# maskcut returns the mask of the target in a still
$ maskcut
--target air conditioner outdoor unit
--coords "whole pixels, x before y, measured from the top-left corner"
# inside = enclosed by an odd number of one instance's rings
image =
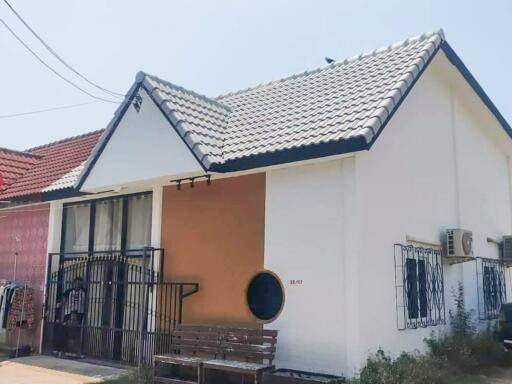
[[[473,257],[473,240],[472,231],[460,229],[450,229],[446,231],[446,258],[463,258],[465,259]]]
[[[508,264],[512,264],[512,236],[508,235],[510,236],[503,236],[502,243],[502,261]]]

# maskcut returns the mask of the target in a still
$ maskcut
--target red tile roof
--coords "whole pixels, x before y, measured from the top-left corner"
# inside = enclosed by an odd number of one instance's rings
[[[39,161],[40,157],[34,154],[17,151],[4,148],[0,148],[0,174],[2,177],[4,183],[0,187],[0,193],[16,180],[22,176]]]
[[[0,200],[4,200],[40,194],[49,190],[55,190],[72,187],[76,180],[72,176],[78,176],[81,167],[87,159],[104,130],[99,130],[30,149],[23,152],[0,149],[0,172],[7,181],[4,190],[0,192]]]

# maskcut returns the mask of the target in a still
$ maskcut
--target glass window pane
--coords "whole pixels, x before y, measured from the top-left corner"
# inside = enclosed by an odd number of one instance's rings
[[[419,294],[420,316],[423,317],[427,317],[428,313],[428,309],[427,286],[427,277],[425,260],[418,260],[418,276]]]
[[[278,279],[272,274],[268,272],[261,272],[252,279],[247,290],[247,302],[250,310],[254,316],[261,320],[266,321],[273,320],[279,313],[283,305],[284,299],[284,293],[281,285]]]
[[[64,252],[88,252],[89,234],[90,212],[90,203],[77,205],[67,206],[65,210],[66,220],[64,231]]]
[[[94,251],[120,250],[121,246],[122,216],[122,199],[110,199],[108,200],[98,201],[96,204],[95,220],[94,237]]]
[[[417,263],[415,259],[409,258],[406,261],[406,273],[407,295],[407,301],[408,319],[414,319],[418,318],[419,311],[418,304],[418,284],[417,267]]]
[[[127,238],[126,249],[139,249],[151,245],[151,232],[152,210],[152,194],[147,194],[145,195],[141,195],[130,197],[128,200],[128,211],[127,234]]]

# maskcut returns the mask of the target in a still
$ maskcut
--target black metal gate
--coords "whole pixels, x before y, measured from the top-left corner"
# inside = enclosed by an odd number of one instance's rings
[[[151,364],[153,354],[170,352],[171,332],[182,319],[184,298],[198,291],[198,283],[164,282],[159,273],[155,271],[155,266],[163,266],[163,249],[145,248],[138,250],[60,253],[50,254],[47,279],[43,344],[43,353],[65,352],[81,356],[113,360],[142,365]],[[83,318],[70,320],[63,305],[65,293],[72,288],[77,277],[83,280]]]

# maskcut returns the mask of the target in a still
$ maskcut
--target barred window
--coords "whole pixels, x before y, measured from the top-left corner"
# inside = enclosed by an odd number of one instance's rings
[[[440,325],[445,323],[445,313],[444,290],[443,271],[441,251],[431,248],[415,247],[411,245],[395,244],[395,280],[397,315],[397,325],[399,330]]]
[[[502,304],[506,302],[505,268],[501,260],[484,258],[478,257],[480,258],[476,258],[477,268],[477,279],[478,297],[479,319],[482,320],[487,320],[496,319],[499,315]]]

